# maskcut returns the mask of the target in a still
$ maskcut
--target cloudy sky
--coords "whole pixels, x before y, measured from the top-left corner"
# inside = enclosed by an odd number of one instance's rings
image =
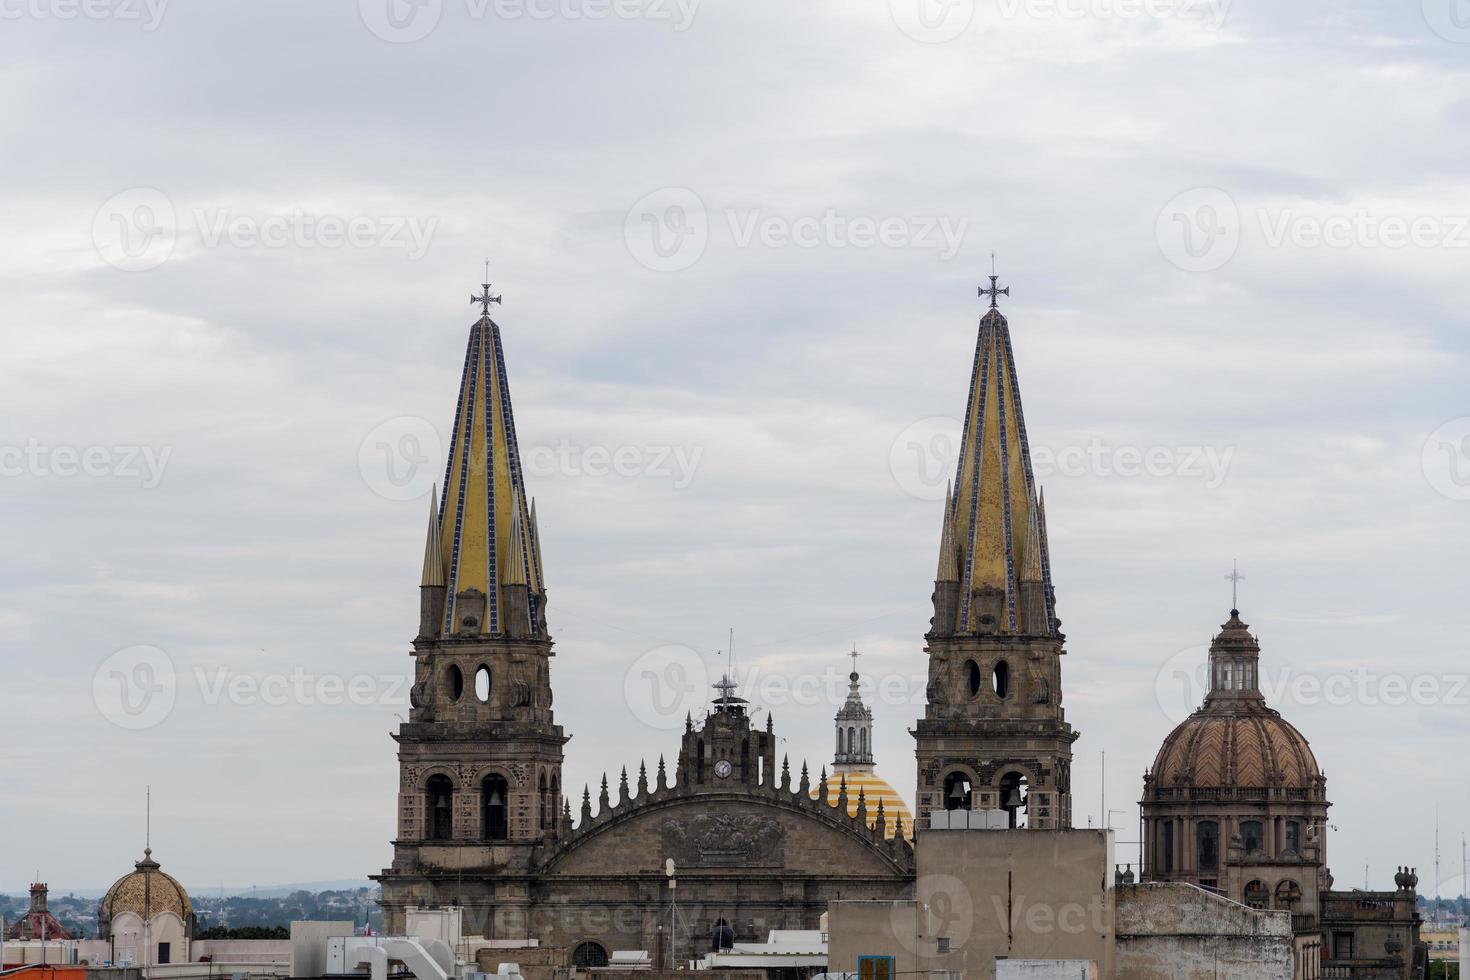
[[[1456,893],[1468,790],[1470,466],[1466,309],[1470,304],[1470,12],[1461,0],[1325,4],[1100,0],[330,0],[322,3],[2,0],[0,327],[1,684],[0,892],[21,892],[37,871],[59,889],[105,886],[143,849],[145,784],[154,789],[153,847],[166,868],[195,888],[363,877],[389,863],[397,778],[390,731],[405,712],[427,493],[450,421],[475,287],[489,258],[551,590],[556,716],[568,731],[567,786],[676,750],[679,721],[647,698],[643,677],[678,662],[717,677],[732,627],[740,674],[794,761],[826,762],[850,646],[874,682],[879,768],[910,800],[942,482],[962,411],[982,281],[995,251],[1051,524],[1069,719],[1079,730],[1075,823],[1110,819],[1133,842],[1143,770],[1200,693],[1190,680],[1230,605],[1230,560],[1241,560],[1241,607],[1262,640],[1271,700],[1311,738],[1335,804],[1328,856],[1339,883],[1386,885],[1397,864],[1416,864],[1431,892],[1435,810],[1444,822],[1445,891]],[[161,696],[119,704],[119,678]]]

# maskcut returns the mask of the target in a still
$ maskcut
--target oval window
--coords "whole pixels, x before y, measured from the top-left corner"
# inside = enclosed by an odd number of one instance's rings
[[[981,671],[978,665],[975,661],[971,660],[966,664],[967,676],[967,684],[970,697],[976,697],[982,685],[982,678]]]
[[[456,702],[462,697],[464,689],[464,679],[461,669],[456,665],[450,665],[447,673],[450,691],[450,696],[451,700]]]
[[[992,689],[996,696],[1003,699],[1009,696],[1009,670],[1007,662],[1002,660],[995,665],[992,677]]]
[[[491,687],[491,674],[488,666],[481,665],[476,672],[475,679],[475,693],[478,700],[482,703],[488,703],[490,699]]]

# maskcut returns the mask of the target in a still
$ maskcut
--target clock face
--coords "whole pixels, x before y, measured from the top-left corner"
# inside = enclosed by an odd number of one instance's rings
[[[721,778],[725,778],[729,777],[732,771],[732,766],[730,762],[722,759],[717,762],[714,768],[716,775]]]

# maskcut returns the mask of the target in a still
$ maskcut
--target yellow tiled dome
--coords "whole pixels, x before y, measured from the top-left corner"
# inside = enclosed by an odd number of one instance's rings
[[[119,879],[108,891],[101,902],[100,918],[109,921],[124,912],[132,912],[147,921],[164,912],[172,912],[187,924],[193,914],[191,901],[187,892],[175,878],[161,871],[159,864],[153,860],[148,849],[143,861],[137,862],[134,871]]]
[[[894,833],[899,817],[902,816],[902,832],[905,839],[912,839],[913,818],[907,806],[896,790],[880,776],[870,772],[851,772],[844,774],[830,776],[828,780],[828,805],[837,806],[842,782],[845,778],[848,793],[847,807],[849,815],[856,816],[860,789],[864,798],[870,827],[876,825],[878,804],[882,800],[885,821],[884,836],[891,837]],[[819,792],[813,791],[813,798],[817,798]]]

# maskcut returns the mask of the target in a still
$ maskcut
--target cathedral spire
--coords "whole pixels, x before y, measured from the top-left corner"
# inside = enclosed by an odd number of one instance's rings
[[[532,636],[545,638],[544,618],[539,612],[544,603],[536,529],[527,502],[500,329],[488,312],[491,305],[500,301],[487,283],[473,301],[481,306],[481,315],[470,328],[439,510],[438,535],[441,574],[446,591],[442,635],[473,634],[503,636],[519,624],[526,623]],[[508,609],[511,603],[525,606],[523,610]]]
[[[429,518],[421,583],[421,587],[441,587],[445,586],[442,554],[439,546],[440,532],[436,497],[437,488],[429,496]]]
[[[979,290],[991,303],[980,322],[958,463],[952,491],[946,502],[937,577],[935,631],[939,635],[972,634],[1056,635],[1056,623],[1051,607],[1050,561],[1046,553],[1044,522],[1032,466],[1008,323],[998,308],[998,297],[1010,294],[992,274],[990,287]]]

